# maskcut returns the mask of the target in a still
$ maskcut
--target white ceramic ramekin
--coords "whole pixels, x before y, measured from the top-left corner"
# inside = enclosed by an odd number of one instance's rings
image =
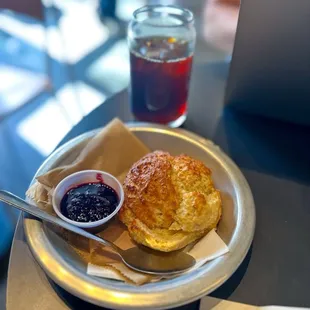
[[[94,170],[86,170],[74,173],[68,176],[59,183],[55,189],[53,195],[52,202],[54,210],[59,217],[65,221],[73,225],[86,229],[90,229],[97,228],[101,226],[106,223],[115,216],[121,207],[123,203],[124,199],[124,192],[121,184],[115,177],[108,173],[102,171]],[[65,216],[61,212],[60,205],[62,199],[68,190],[81,184],[90,183],[94,183],[101,182],[109,186],[115,190],[119,198],[119,202],[114,212],[108,216],[100,220],[92,222],[78,222],[71,220]]]

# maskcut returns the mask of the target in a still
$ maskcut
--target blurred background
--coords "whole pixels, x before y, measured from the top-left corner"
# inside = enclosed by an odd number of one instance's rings
[[[226,61],[230,62],[236,28],[239,9],[239,0],[174,0],[168,1],[124,0],[0,0],[0,187],[23,197],[31,179],[41,163],[54,149],[75,124],[109,97],[127,87],[129,82],[129,63],[126,36],[126,27],[134,10],[146,4],[174,4],[183,6],[193,11],[196,19],[197,41],[194,64]],[[0,203],[0,257],[1,261],[0,280],[0,309],[5,309],[5,299],[6,277],[10,247],[18,214]]]

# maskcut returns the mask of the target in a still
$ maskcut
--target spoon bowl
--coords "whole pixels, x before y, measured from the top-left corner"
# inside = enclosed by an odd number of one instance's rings
[[[144,270],[148,269],[147,273],[157,275],[176,274],[185,271],[194,266],[196,262],[194,258],[190,255],[181,251],[175,251],[167,253],[154,250],[148,248],[143,246],[138,246],[129,249],[121,253],[123,262],[129,267],[136,270],[140,272],[145,272]]]

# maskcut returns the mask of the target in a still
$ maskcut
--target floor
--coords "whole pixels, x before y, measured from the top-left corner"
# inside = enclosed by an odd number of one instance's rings
[[[107,98],[127,86],[129,81],[129,71],[128,54],[125,36],[125,25],[133,10],[147,2],[143,0],[135,1],[116,1],[117,22],[109,17],[101,17],[97,1],[65,1],[51,0],[42,2],[45,6],[45,21],[41,22],[31,17],[0,9],[0,80],[0,187],[23,197],[32,178],[41,163],[54,149],[69,130],[86,115]],[[11,241],[18,216],[18,212],[0,203],[0,289],[0,309],[5,309],[6,275]],[[195,62],[216,61],[229,56],[231,48],[228,43],[228,48],[209,44],[205,39],[211,35],[200,26],[195,57]],[[197,0],[190,3],[182,1],[163,1],[166,3],[185,2],[196,14],[198,25],[202,24],[205,15],[212,19],[208,10],[204,15],[200,12],[204,1]],[[85,31],[85,24],[89,25]],[[84,22],[80,23],[82,17]]]

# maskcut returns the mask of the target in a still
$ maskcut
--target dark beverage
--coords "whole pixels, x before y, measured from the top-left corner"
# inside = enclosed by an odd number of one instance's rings
[[[183,116],[185,117],[187,109],[187,102],[189,83],[193,56],[192,55],[192,47],[186,40],[180,40],[170,37],[149,37],[147,38],[136,39],[131,49],[130,57],[131,67],[131,105],[133,114],[138,120],[168,124],[178,120]]]

